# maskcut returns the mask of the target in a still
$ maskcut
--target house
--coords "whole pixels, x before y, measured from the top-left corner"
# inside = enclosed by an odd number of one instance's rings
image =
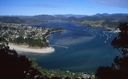
[[[87,74],[83,74],[83,76],[82,74],[83,78],[90,79],[91,77],[91,75]]]

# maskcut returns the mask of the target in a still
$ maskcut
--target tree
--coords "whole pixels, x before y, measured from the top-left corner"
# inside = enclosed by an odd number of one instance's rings
[[[99,67],[97,70],[96,75],[97,79],[128,79],[128,23],[120,23],[118,27],[120,31],[121,32],[119,32],[117,37],[115,37],[111,43],[111,44],[114,48],[118,49],[122,56],[116,56],[114,60],[114,63],[111,63],[113,64],[109,67]]]
[[[1,53],[0,58],[0,79],[34,79],[34,77],[38,76],[38,78],[39,79],[39,77],[43,76],[42,75],[38,70],[36,67],[38,65],[33,61],[35,60],[30,59],[30,60],[24,55],[18,56],[17,52],[14,50],[10,50],[8,45],[4,44],[0,44],[0,55]]]
[[[111,44],[113,46],[115,47],[113,48],[117,48],[121,53],[123,57],[126,57],[128,53],[128,23],[120,23],[118,27],[120,31],[118,35],[118,37],[115,37]]]

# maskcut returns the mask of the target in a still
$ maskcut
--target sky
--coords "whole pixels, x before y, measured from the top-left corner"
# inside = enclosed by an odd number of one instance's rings
[[[45,14],[49,15],[64,14],[69,14],[86,15],[93,15],[99,13],[107,13],[111,14],[116,13],[128,13],[128,0],[0,0],[0,15],[24,15],[28,16],[37,15]]]

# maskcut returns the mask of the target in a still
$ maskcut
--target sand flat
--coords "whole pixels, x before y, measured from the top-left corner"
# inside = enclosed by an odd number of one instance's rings
[[[52,47],[48,47],[40,49],[28,48],[30,47],[18,45],[13,44],[9,44],[10,49],[14,49],[15,50],[19,53],[25,52],[38,53],[51,53],[55,51],[56,50]]]

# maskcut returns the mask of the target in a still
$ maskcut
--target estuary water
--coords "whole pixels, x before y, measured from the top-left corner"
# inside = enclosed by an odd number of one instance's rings
[[[113,61],[114,57],[119,54],[116,48],[114,50],[110,43],[116,35],[117,34],[111,33],[109,32],[100,28],[94,28],[86,26],[82,26],[71,22],[52,22],[54,23],[39,24],[40,26],[45,27],[49,27],[56,28],[56,27],[66,29],[62,32],[57,32],[51,35],[48,39],[50,45],[55,48],[55,51],[53,53],[47,54],[31,54],[27,53],[26,55],[33,58],[36,58],[37,63],[44,68],[49,69],[54,69],[67,70],[77,72],[96,71],[96,69],[100,66],[110,66]]]

